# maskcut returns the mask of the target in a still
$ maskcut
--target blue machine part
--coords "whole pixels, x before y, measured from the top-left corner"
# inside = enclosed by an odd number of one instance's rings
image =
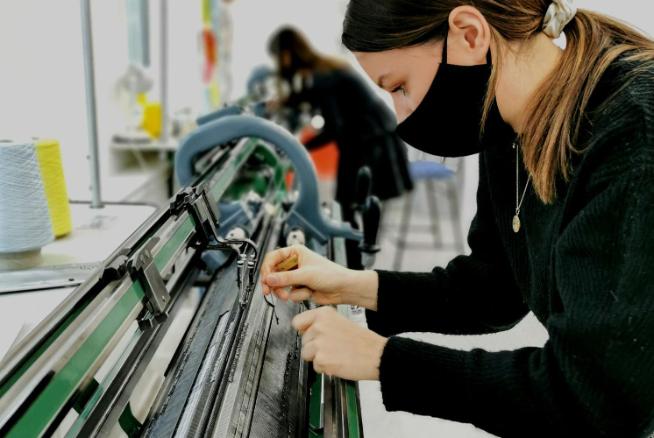
[[[242,114],[244,110],[242,107],[235,105],[231,106],[227,106],[213,112],[204,115],[197,118],[196,122],[200,126],[229,115],[238,115]]]
[[[275,73],[269,66],[261,65],[254,68],[248,78],[246,87],[249,96],[257,96],[260,94],[258,88],[264,84],[267,80],[275,75]]]
[[[317,177],[315,168],[305,147],[298,142],[290,133],[274,123],[264,119],[247,115],[230,115],[227,107],[221,117],[203,124],[185,138],[176,154],[175,167],[178,180],[182,187],[191,184],[194,178],[193,158],[219,145],[243,138],[251,137],[258,138],[273,145],[287,156],[293,166],[300,189],[298,198],[291,208],[286,223],[289,228],[302,228],[308,237],[316,239],[319,243],[324,244],[332,237],[340,237],[358,241],[362,239],[362,233],[352,228],[350,224],[337,222],[325,216],[320,207]]]

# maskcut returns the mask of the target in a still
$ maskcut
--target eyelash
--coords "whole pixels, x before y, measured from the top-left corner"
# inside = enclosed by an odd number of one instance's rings
[[[403,95],[406,96],[406,91],[403,85],[395,88],[390,92],[393,93],[393,94],[401,90]]]

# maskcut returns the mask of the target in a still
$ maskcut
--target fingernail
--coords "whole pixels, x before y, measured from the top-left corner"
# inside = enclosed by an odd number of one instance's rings
[[[277,275],[271,274],[266,277],[266,283],[271,286],[275,286],[276,285],[278,281],[278,277],[276,276]]]

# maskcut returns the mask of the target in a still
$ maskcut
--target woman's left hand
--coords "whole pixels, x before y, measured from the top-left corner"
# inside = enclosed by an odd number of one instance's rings
[[[293,326],[302,336],[302,357],[305,361],[312,362],[316,372],[351,380],[378,380],[380,359],[386,343],[387,339],[347,319],[338,313],[333,307],[326,306],[304,312],[295,316],[292,322]]]

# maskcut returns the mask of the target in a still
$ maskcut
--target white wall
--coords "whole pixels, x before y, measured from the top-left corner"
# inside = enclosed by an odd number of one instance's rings
[[[5,0],[0,3],[0,137],[18,137],[32,135],[55,137],[61,141],[68,184],[72,198],[88,198],[89,171],[86,162],[87,145],[81,49],[79,0]],[[332,54],[344,54],[339,42],[342,21],[346,0],[235,0],[231,7],[234,25],[233,74],[235,98],[244,91],[247,75],[252,67],[269,61],[265,51],[265,44],[269,34],[281,24],[288,23],[301,27],[319,49]],[[104,175],[112,171],[107,153],[110,136],[120,127],[121,117],[111,99],[114,81],[125,70],[127,54],[124,1],[92,1],[95,39],[98,109],[100,120],[99,131]],[[198,32],[200,21],[200,1],[170,1],[170,97],[172,109],[190,105],[199,111],[202,101],[202,92],[199,80]],[[581,0],[578,5],[612,14],[634,24],[650,34],[654,34],[654,23],[651,2],[642,0]],[[152,64],[157,66],[158,50],[153,42]],[[156,18],[158,2],[151,1],[151,17]],[[155,18],[152,23],[155,43],[159,25]],[[470,177],[477,172],[469,170]],[[151,73],[156,78],[156,69]]]
[[[80,9],[80,2],[76,0],[23,0],[0,3],[0,138],[17,138],[35,135],[60,139],[70,197],[76,199],[89,199],[89,170],[86,158],[88,146],[83,73]],[[103,182],[106,191],[108,174],[114,173],[108,150],[111,137],[122,125],[122,115],[114,100],[114,83],[127,67],[127,43],[125,5],[123,1],[96,1],[92,2],[97,103],[99,123],[99,136]],[[170,2],[170,95],[171,107],[198,106],[201,101],[197,32],[200,21],[200,2]],[[150,73],[156,81],[151,98],[159,99],[157,84],[159,55],[157,45],[159,29],[157,2],[151,2],[151,28],[153,36]]]

